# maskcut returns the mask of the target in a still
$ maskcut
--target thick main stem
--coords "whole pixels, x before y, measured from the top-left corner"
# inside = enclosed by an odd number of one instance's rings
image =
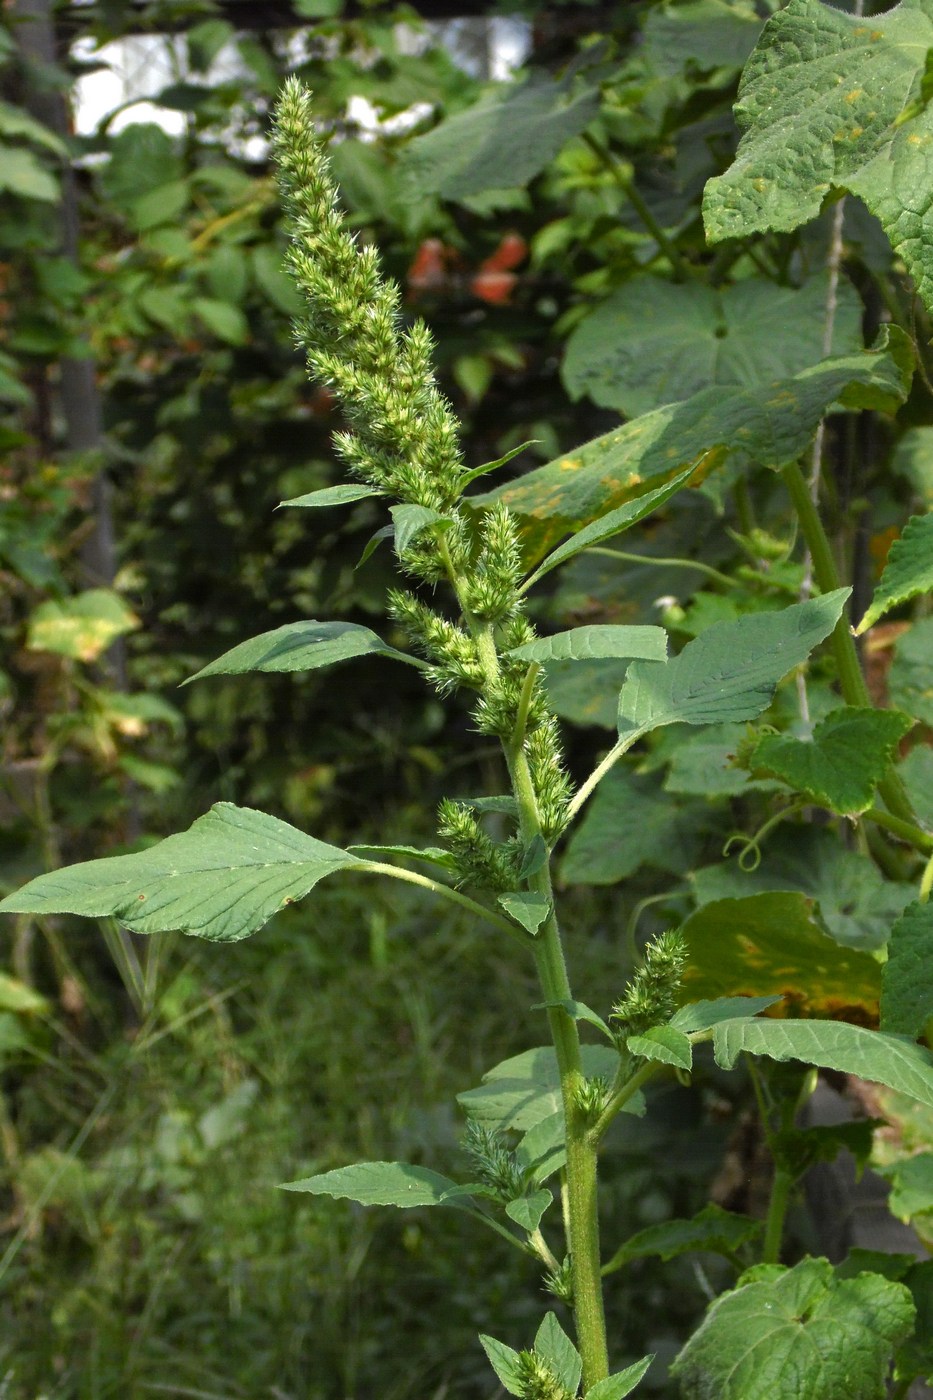
[[[549,862],[529,876],[529,888],[547,901],[550,911],[534,942],[535,960],[557,1060],[565,1119],[568,1247],[571,1263],[574,1311],[584,1393],[608,1375],[608,1354],[602,1289],[598,1214],[596,1145],[589,1135],[587,1119],[580,1106],[580,1091],[584,1078],[579,1037],[575,1020],[558,1004],[572,998],[554,901]],[[503,747],[518,808],[520,836],[526,847],[543,834],[533,784],[520,733]],[[480,658],[490,684],[498,679],[500,668],[492,627],[475,619],[465,607],[463,612],[477,643]]]

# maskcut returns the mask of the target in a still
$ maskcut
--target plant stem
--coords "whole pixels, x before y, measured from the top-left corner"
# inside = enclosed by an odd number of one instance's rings
[[[604,758],[579,788],[568,806],[567,812],[570,820],[574,818],[597,785],[615,764],[640,737],[643,731],[637,730],[617,741]]]
[[[594,1143],[598,1143],[613,1120],[626,1104],[643,1085],[658,1072],[662,1066],[658,1063],[649,1061],[644,1064],[621,1085],[613,1093],[599,1118],[590,1130],[590,1138]]]
[[[449,901],[457,904],[516,938],[524,947],[528,947],[528,940],[517,925],[462,892],[418,872],[378,861],[362,861],[354,869],[359,873],[370,873],[384,875],[423,887]]]
[[[831,592],[839,587],[839,579],[830,544],[818,511],[799,466],[793,462],[781,472],[797,514],[800,526],[812,559],[814,575],[822,593]],[[842,694],[847,705],[855,707],[870,707],[872,703],[864,678],[848,621],[843,614],[830,635]],[[912,826],[916,826],[916,818],[899,777],[892,771],[879,784],[879,793],[892,813]]]
[[[598,546],[591,546],[581,551],[581,554],[593,554],[625,562],[633,562],[637,564],[692,569],[730,589],[738,587],[737,581],[703,562],[687,558],[646,556]]]
[[[782,1166],[777,1165],[771,1191],[761,1258],[762,1263],[775,1263],[779,1261],[785,1219],[791,1192],[795,1179],[792,1173]]]
[[[878,808],[870,808],[861,815],[896,835],[922,853],[933,853],[933,836],[915,825]]]
[[[625,174],[611,152],[596,138],[587,132],[583,132],[582,139],[596,155],[614,181],[624,194],[660,249],[667,257],[676,276],[682,280],[700,274],[686,262],[675,245],[661,226],[638,191],[633,177]]]

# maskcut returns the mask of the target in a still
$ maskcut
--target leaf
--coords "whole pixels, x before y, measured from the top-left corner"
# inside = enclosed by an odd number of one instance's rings
[[[759,866],[752,871],[743,871],[735,860],[692,871],[690,876],[700,903],[773,891],[799,891],[817,899],[819,920],[833,939],[844,946],[868,951],[882,948],[889,938],[891,925],[914,896],[914,885],[884,878],[870,858],[843,848],[835,832],[822,828],[787,824],[768,841]]]
[[[563,1109],[559,1109],[546,1117],[524,1133],[515,1149],[516,1159],[525,1169],[530,1170],[536,1184],[540,1184],[563,1167],[566,1159],[565,1142],[565,1125]]]
[[[591,548],[616,535],[642,520],[673,497],[693,474],[701,469],[705,472],[717,464],[722,454],[717,449],[710,453],[702,453],[697,461],[675,476],[663,486],[638,496],[577,530],[570,539],[549,554],[528,579],[525,588],[530,587],[553,569]]]
[[[214,941],[236,941],[255,932],[284,906],[301,899],[324,877],[338,869],[359,864],[355,857],[336,847],[320,842],[275,817],[228,803],[217,803],[185,832],[174,835],[137,854],[103,858],[41,875],[0,903],[0,912],[76,914],[96,918],[114,916],[129,930],[145,934],[176,930]]]
[[[530,933],[533,937],[552,911],[548,899],[538,895],[522,892],[513,892],[500,895],[497,901],[504,911]]]
[[[530,1235],[538,1228],[544,1213],[553,1201],[552,1193],[545,1188],[526,1196],[520,1197],[508,1203],[505,1208],[505,1214]]]
[[[933,830],[933,748],[925,744],[918,744],[910,752],[898,767],[898,773],[905,785],[911,804],[923,824],[929,829]]]
[[[672,1065],[687,1071],[692,1068],[692,1045],[686,1034],[670,1025],[663,1025],[650,1028],[644,1034],[627,1036],[626,1048],[633,1054],[651,1061]]]
[[[892,1189],[886,1203],[890,1211],[898,1218],[908,1223],[914,1216],[933,1211],[933,1152],[924,1152],[901,1159],[881,1168],[881,1174],[892,1182]]]
[[[570,1395],[575,1395],[582,1375],[582,1362],[578,1351],[560,1325],[554,1313],[548,1312],[539,1327],[535,1337],[534,1352],[549,1365],[555,1376]]]
[[[134,122],[108,141],[109,160],[97,176],[107,197],[123,212],[127,212],[140,197],[180,179],[184,171],[184,166],[175,141],[158,124]]]
[[[729,385],[706,388],[683,402],[660,407],[488,493],[468,499],[470,507],[483,508],[498,500],[526,519],[523,543],[527,562],[536,562],[563,538],[669,478],[714,449],[720,449],[707,465],[728,457],[741,462],[752,460],[777,470],[796,460],[807,448],[818,423],[833,403],[892,411],[906,396],[912,369],[912,351],[904,332],[888,327],[874,349],[824,361],[789,378],[751,389]]]
[[[117,638],[139,627],[140,621],[117,593],[106,589],[91,589],[63,601],[47,600],[35,609],[29,620],[26,645],[31,650],[47,651],[87,663],[96,661]]]
[[[447,528],[452,523],[451,519],[432,509],[412,504],[402,504],[390,507],[394,526],[395,548],[396,554],[401,557],[421,532],[432,525],[443,525]]]
[[[624,1400],[644,1377],[655,1358],[656,1354],[652,1353],[626,1368],[598,1382],[586,1392],[586,1400]]]
[[[520,1355],[515,1350],[487,1335],[480,1334],[479,1339],[494,1370],[504,1389],[510,1394],[521,1397],[524,1393],[523,1376],[519,1365]]]
[[[918,720],[929,726],[933,726],[933,617],[926,617],[915,623],[898,638],[892,663],[888,675],[889,694],[892,704],[912,715]]]
[[[403,176],[412,190],[437,194],[446,199],[460,200],[487,190],[525,186],[571,138],[584,129],[598,112],[599,92],[588,88],[571,98],[564,87],[551,79],[531,80],[521,84],[501,87],[489,101],[475,105],[441,123],[433,131],[410,142],[403,157]]]
[[[812,649],[832,632],[851,589],[839,589],[779,611],[746,615],[733,622],[714,624],[666,663],[638,661],[630,667],[619,700],[619,731],[621,736],[641,735],[671,723],[705,724],[752,719],[768,707],[779,679],[805,660]]]
[[[537,639],[511,650],[507,654],[515,659],[538,662],[587,660],[624,657],[663,660],[667,658],[667,634],[663,628],[651,626],[603,625],[589,625]]]
[[[630,419],[667,403],[679,402],[713,385],[763,386],[798,373],[829,357],[822,341],[829,276],[814,277],[800,289],[789,289],[764,280],[745,280],[718,290],[699,282],[672,284],[650,274],[630,279],[576,326],[568,341],[561,375],[573,399],[587,394],[597,405],[615,409]],[[861,302],[852,285],[843,281],[830,356],[850,354],[862,349]]]
[[[223,342],[236,346],[246,343],[249,337],[249,324],[243,312],[237,307],[226,301],[200,296],[192,299],[191,307],[210,332]]]
[[[539,443],[539,439],[530,439],[512,448],[502,456],[492,461],[487,462],[465,473],[461,478],[461,486],[464,490],[466,486],[506,464],[523,452]]]
[[[884,1031],[916,1038],[920,1036],[933,1015],[933,903],[918,902],[911,903],[894,925],[888,947],[888,959],[882,970],[881,981],[880,1024]]]
[[[905,1039],[841,1021],[748,1019],[724,1022],[714,1029],[714,1050],[716,1061],[722,1068],[731,1069],[740,1053],[759,1054],[781,1061],[792,1059],[811,1065],[835,1070],[887,1086],[928,1106],[933,1106],[933,1053]]]
[[[390,647],[368,628],[352,623],[309,620],[285,625],[239,644],[187,679],[184,684],[210,676],[254,672],[293,672],[313,670],[366,655],[383,655],[420,667],[424,665],[418,659]]]
[[[284,252],[272,244],[264,243],[251,249],[252,271],[257,287],[277,311],[288,317],[298,317],[305,311],[304,300],[291,278],[283,269]]]
[[[864,812],[872,804],[876,787],[888,770],[900,740],[913,726],[912,718],[898,711],[844,706],[828,714],[815,728],[809,743],[787,736],[766,736],[759,742],[747,765],[755,772],[761,771],[777,777],[837,813],[848,815]]]
[[[604,659],[591,662],[561,662],[545,663],[545,681],[549,704],[556,714],[578,726],[597,726],[611,731],[616,729],[618,696],[628,670],[629,661]]]
[[[649,1226],[630,1237],[612,1257],[611,1268],[615,1269],[634,1259],[657,1256],[665,1261],[693,1251],[718,1252],[730,1257],[742,1246],[760,1235],[762,1228],[761,1222],[725,1210],[715,1204],[709,1204],[692,1219],[673,1219]]]
[[[519,870],[519,878],[525,880],[529,879],[547,864],[549,857],[548,847],[539,832],[533,837],[528,845],[523,851],[521,864]]]
[[[5,191],[22,198],[36,200],[46,203],[56,203],[60,197],[59,182],[34,153],[27,150],[0,143],[0,191]]]
[[[705,1320],[673,1362],[670,1373],[677,1378],[683,1400],[797,1400],[804,1395],[811,1400],[883,1400],[893,1347],[909,1335],[916,1314],[907,1288],[873,1273],[839,1281],[827,1260],[806,1258],[789,1271],[773,1265],[748,1272],[737,1288],[718,1297],[709,1308]]]
[[[349,852],[364,858],[391,856],[402,858],[412,858],[453,870],[457,869],[455,859],[447,849],[436,847],[423,848],[406,845],[379,845],[355,844],[347,847]]]
[[[697,732],[686,735],[676,734],[668,772],[663,785],[666,793],[691,796],[704,796],[710,799],[741,795],[756,791],[780,791],[779,783],[766,779],[752,780],[744,767],[738,766],[737,756],[746,746],[748,736],[746,725],[726,725],[707,726]]]
[[[23,1015],[43,1015],[48,1013],[51,1009],[48,1001],[28,985],[6,973],[0,972],[0,1012],[8,1012]]]
[[[633,778],[624,768],[618,768],[607,775],[588,804],[582,821],[573,832],[561,866],[561,881],[572,884],[609,885],[628,877],[643,864],[677,872],[690,865],[699,845],[702,830],[693,810],[678,808],[649,779]]]
[[[735,0],[688,0],[688,3],[660,5],[652,8],[645,20],[643,32],[643,47],[646,60],[654,71],[665,77],[711,72],[720,68],[741,69],[760,34],[762,22],[751,5]]]
[[[345,504],[382,495],[383,493],[372,487],[360,484],[342,484],[318,490],[280,502],[278,508],[290,507],[319,508]]]
[[[501,1063],[484,1075],[482,1085],[457,1095],[458,1101],[468,1115],[480,1122],[503,1131],[510,1129],[526,1132],[554,1114],[562,1113],[559,1070],[553,1047],[539,1047],[524,1052]],[[609,1046],[583,1045],[581,1051],[583,1072],[589,1078],[613,1078],[619,1066],[619,1054]]]
[[[873,1015],[880,989],[880,965],[870,954],[838,945],[823,930],[816,916],[815,900],[798,893],[763,893],[742,898],[714,900],[690,916],[681,928],[691,957],[683,979],[683,992],[690,997],[717,998],[736,995],[787,997],[795,1015]]]
[[[605,1020],[591,1008],[584,1003],[573,999],[565,999],[557,1001],[538,1003],[533,1006],[533,1010],[556,1008],[559,1007],[575,1020],[591,1024],[599,1029],[611,1042],[615,1043],[615,1037],[611,1029]]]
[[[892,608],[933,589],[933,512],[922,516],[914,516],[909,519],[900,537],[892,543],[881,577],[869,607],[855,631],[860,635]]]
[[[781,1001],[781,996],[762,997],[727,997],[689,1003],[679,1008],[669,1024],[685,1034],[707,1030],[724,1021],[738,1017],[751,1017]]]
[[[845,190],[860,197],[882,224],[897,254],[902,258],[928,308],[933,304],[933,260],[924,231],[929,150],[933,135],[933,116],[926,105],[925,81],[928,50],[933,46],[933,17],[925,0],[904,0],[887,13],[864,20],[813,0],[791,0],[766,26],[744,72],[734,113],[743,135],[732,167],[706,185],[703,214],[710,242],[768,230],[791,231],[815,217],[831,190]]]
[[[458,1192],[457,1182],[426,1168],[398,1162],[364,1162],[281,1185],[280,1189],[352,1200],[367,1206],[379,1205],[408,1208],[444,1205],[462,1208],[469,1204],[469,1199]]]
[[[66,158],[69,154],[67,144],[49,128],[37,120],[22,108],[5,101],[0,101],[0,133],[5,136],[21,136],[51,151],[59,157]]]

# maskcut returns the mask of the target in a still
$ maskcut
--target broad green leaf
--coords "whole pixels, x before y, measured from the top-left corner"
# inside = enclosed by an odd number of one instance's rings
[[[533,1006],[532,1010],[547,1009],[559,1007],[575,1020],[585,1022],[593,1025],[601,1031],[610,1041],[615,1042],[615,1037],[611,1029],[605,1020],[585,1003],[572,999],[565,999],[560,1001],[538,1003]]]
[[[933,137],[933,116],[927,106],[925,89],[928,50],[933,46],[933,14],[928,0],[904,0],[888,12],[863,19],[814,0],[792,0],[768,22],[742,76],[735,112],[742,136],[734,163],[724,175],[708,182],[703,203],[707,237],[712,241],[770,230],[791,231],[816,216],[830,190],[846,190],[860,197],[879,220],[929,308],[933,301],[933,257],[925,234],[923,194],[929,184],[928,155]]]
[[[469,1199],[460,1194],[454,1181],[430,1169],[398,1162],[364,1162],[281,1185],[280,1189],[352,1200],[364,1205],[379,1205],[406,1208],[441,1205],[463,1207],[469,1205]]]
[[[449,518],[434,510],[414,504],[403,504],[390,507],[390,513],[393,518],[395,551],[399,557],[403,554],[423,530],[432,525],[440,525],[449,526],[452,522]]]
[[[465,473],[461,479],[461,486],[464,488],[476,480],[490,473],[511,461],[517,456],[529,448],[538,444],[539,439],[530,439],[512,448],[502,456],[492,461],[487,462]]]
[[[582,727],[596,725],[610,731],[616,729],[618,696],[629,666],[628,659],[615,660],[605,659],[591,662],[561,662],[545,663],[545,682],[550,706],[558,716]]]
[[[926,617],[917,622],[898,638],[892,663],[888,675],[888,684],[891,703],[929,726],[933,726],[933,617]]]
[[[722,454],[717,448],[710,453],[703,453],[696,462],[675,476],[663,486],[645,493],[607,513],[580,529],[569,539],[548,555],[527,580],[526,589],[555,568],[582,553],[638,523],[674,496],[694,472],[702,469],[704,473],[717,464]]]
[[[548,1312],[542,1322],[535,1336],[534,1351],[542,1359],[549,1364],[555,1376],[571,1395],[575,1395],[582,1375],[582,1363],[578,1351],[560,1325],[554,1313]]]
[[[911,517],[899,538],[893,542],[870,606],[856,629],[857,634],[863,633],[888,611],[918,595],[933,590],[933,512],[924,515]]]
[[[721,68],[741,69],[761,32],[762,22],[753,5],[745,0],[690,0],[678,4],[664,3],[651,8],[645,20],[643,31],[643,52],[650,67],[661,76],[668,77],[712,72]]]
[[[139,619],[115,592],[105,589],[92,589],[62,601],[49,600],[39,605],[30,617],[27,634],[27,647],[32,650],[46,651],[88,663],[97,660],[117,638],[139,627]]]
[[[497,903],[531,935],[535,935],[550,913],[551,907],[547,899],[542,896],[524,892],[511,892],[499,896]]]
[[[517,659],[536,662],[588,660],[623,657],[662,660],[667,658],[667,633],[661,627],[634,625],[588,625],[534,640],[510,651],[508,655]]]
[[[891,1088],[929,1106],[933,1106],[933,1052],[903,1038],[840,1021],[747,1019],[722,1022],[714,1030],[714,1050],[717,1063],[725,1069],[731,1069],[740,1053],[764,1055],[779,1061],[794,1060],[856,1076]]]
[[[725,1210],[715,1204],[709,1204],[697,1215],[690,1219],[673,1219],[649,1226],[630,1237],[611,1258],[611,1269],[616,1269],[633,1259],[657,1256],[666,1261],[692,1251],[716,1252],[731,1256],[743,1245],[760,1235],[762,1227],[761,1222]]]
[[[360,484],[341,484],[335,486],[319,489],[303,495],[280,502],[279,507],[321,508],[345,504],[382,495],[376,488]]]
[[[547,864],[549,857],[549,851],[543,838],[538,832],[523,851],[519,874],[520,879],[528,879]]]
[[[573,399],[587,395],[596,403],[632,418],[665,404],[682,401],[713,384],[756,388],[793,375],[828,357],[823,345],[827,276],[813,278],[797,291],[763,280],[745,280],[719,290],[696,281],[676,285],[647,274],[631,279],[579,323],[569,338],[561,375]],[[862,350],[861,301],[851,284],[842,281],[830,355],[838,356]]]
[[[132,123],[108,142],[108,149],[110,158],[97,177],[107,197],[122,211],[128,211],[137,199],[180,179],[184,172],[184,166],[177,143],[156,123]]]
[[[746,1274],[738,1287],[714,1300],[703,1323],[672,1363],[671,1372],[678,1379],[682,1400],[803,1400],[883,1400],[893,1348],[910,1334],[916,1313],[907,1288],[871,1273],[840,1281],[827,1260],[806,1258],[789,1271],[777,1266],[763,1266]]]
[[[631,1393],[644,1377],[656,1357],[653,1352],[620,1372],[615,1373],[597,1383],[586,1392],[586,1400],[622,1400]]]
[[[264,243],[251,249],[252,272],[257,286],[269,302],[285,316],[296,317],[304,313],[304,301],[291,277],[285,272],[283,266],[284,253],[272,243]]]
[[[685,1034],[707,1030],[724,1021],[738,1017],[751,1017],[781,1001],[781,997],[776,995],[763,997],[726,997],[689,1003],[679,1008],[669,1024]]]
[[[22,198],[36,200],[46,203],[56,203],[61,196],[57,179],[35,154],[25,149],[0,143],[0,192],[5,191]]]
[[[555,1053],[552,1047],[539,1047],[524,1052],[501,1063],[484,1075],[482,1085],[457,1095],[459,1103],[471,1118],[500,1130],[513,1129],[525,1132],[552,1115],[562,1111],[560,1076]],[[588,1078],[605,1078],[611,1081],[619,1065],[619,1054],[608,1046],[584,1045],[581,1049],[583,1071]]]
[[[848,815],[864,812],[873,802],[876,787],[888,770],[900,740],[913,726],[912,718],[898,711],[851,707],[844,707],[833,711],[816,726],[809,743],[787,736],[766,736],[758,744],[749,761],[749,768],[775,776],[835,812]]]
[[[918,1261],[911,1260],[911,1266],[903,1276],[902,1281],[910,1289],[917,1312],[917,1320],[913,1335],[902,1345],[897,1355],[897,1370],[899,1375],[916,1376],[930,1382],[933,1377],[933,1259]]]
[[[926,426],[907,429],[900,437],[891,456],[890,466],[893,473],[907,481],[921,504],[928,510],[933,508],[933,427]]]
[[[845,850],[834,831],[819,827],[786,824],[766,841],[760,864],[752,871],[742,871],[736,859],[692,871],[690,876],[700,903],[726,898],[737,898],[774,891],[798,891],[817,899],[819,920],[834,940],[847,947],[870,951],[882,948],[889,938],[892,924],[916,893],[913,884],[884,878],[872,860],[854,850]]]
[[[651,1061],[672,1065],[687,1071],[692,1068],[692,1044],[685,1033],[670,1025],[660,1025],[649,1029],[644,1034],[627,1036],[626,1048],[633,1054]]]
[[[255,672],[297,672],[317,669],[365,655],[383,655],[421,667],[422,663],[416,658],[392,648],[366,627],[353,623],[308,621],[285,625],[239,644],[188,678],[185,684],[209,676]]]
[[[535,1192],[530,1195],[517,1198],[506,1205],[505,1211],[510,1219],[528,1233],[532,1233],[537,1229],[544,1214],[553,1201],[553,1197],[550,1191],[543,1189]]]
[[[780,791],[780,784],[770,779],[751,779],[747,771],[736,762],[736,756],[747,743],[747,727],[743,724],[707,726],[687,735],[677,733],[672,744],[671,760],[663,785],[666,792],[680,795],[701,796],[712,799],[761,791]]]
[[[697,725],[753,719],[769,705],[778,681],[807,657],[812,649],[832,632],[851,589],[839,589],[780,611],[746,615],[734,622],[715,624],[689,643],[681,653],[666,663],[637,661],[629,669],[619,700],[619,735],[645,734],[664,725],[681,722]]]
[[[753,389],[728,385],[706,388],[683,402],[660,407],[491,492],[469,499],[472,507],[484,508],[497,499],[525,518],[523,542],[527,562],[536,562],[563,538],[665,481],[716,448],[744,463],[753,460],[776,470],[797,460],[806,449],[819,422],[833,403],[892,411],[905,399],[912,371],[912,351],[904,332],[888,327],[874,349],[824,361],[793,376]],[[708,460],[711,465],[723,455],[718,451]]]
[[[51,130],[33,117],[21,107],[16,106],[9,102],[0,100],[0,134],[13,137],[21,136],[51,151],[61,157],[68,157],[68,148],[65,142]]]
[[[573,98],[563,85],[548,78],[500,88],[487,102],[477,104],[439,124],[433,131],[410,142],[403,158],[403,174],[413,189],[439,195],[445,199],[463,199],[487,190],[525,186],[569,140],[585,128],[598,112],[598,92],[587,88]]]
[[[76,914],[94,918],[115,917],[129,930],[145,934],[176,930],[214,941],[234,941],[252,934],[282,908],[305,897],[322,878],[336,870],[360,863],[353,855],[311,837],[275,817],[228,803],[217,803],[190,828],[136,854],[104,858],[41,875],[0,903],[0,912]]]
[[[620,766],[608,774],[587,805],[583,819],[573,832],[561,866],[561,878],[564,883],[606,885],[626,878],[644,864],[678,873],[692,863],[702,835],[701,824],[694,808],[683,809],[673,803],[649,780],[633,777]]]
[[[565,1123],[563,1110],[559,1109],[541,1120],[523,1134],[515,1150],[516,1158],[523,1167],[531,1171],[536,1184],[541,1184],[562,1167],[566,1161],[565,1140]]]
[[[882,970],[881,983],[880,1021],[883,1031],[918,1038],[933,1015],[933,903],[922,903],[918,901],[911,904],[894,925],[888,947],[888,959]]]
[[[487,1335],[480,1334],[479,1340],[501,1384],[508,1393],[520,1397],[525,1393],[522,1381],[522,1374],[519,1364],[520,1355],[512,1348]]]
[[[880,964],[868,953],[840,946],[824,932],[817,919],[815,901],[800,893],[761,893],[737,899],[720,899],[707,904],[690,916],[681,928],[691,955],[683,980],[684,995],[714,999],[736,995],[786,997],[794,1014],[873,1014],[880,990]]]
[[[210,332],[224,342],[236,346],[244,344],[249,339],[249,324],[243,312],[237,307],[226,301],[205,297],[194,297],[191,303],[192,308]]]

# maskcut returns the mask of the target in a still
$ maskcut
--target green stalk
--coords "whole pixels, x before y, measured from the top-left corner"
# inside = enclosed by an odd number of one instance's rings
[[[597,1188],[597,1152],[579,1103],[579,1091],[584,1079],[579,1036],[575,1020],[558,1005],[549,1005],[547,1013],[559,1071],[566,1135],[567,1239],[572,1271],[574,1313],[584,1392],[609,1375],[608,1354],[601,1276]],[[543,1000],[551,1004],[571,999],[571,991],[556,914],[549,862],[529,877],[529,889],[546,900],[551,911],[532,944]],[[524,723],[519,724],[512,742],[502,744],[518,808],[520,836],[527,847],[542,830],[529,766],[522,746]],[[449,567],[449,575],[468,626],[475,639],[483,668],[491,685],[498,679],[500,667],[492,625],[475,618],[464,604],[454,571]]]
[[[761,1258],[761,1263],[775,1263],[779,1262],[785,1220],[791,1192],[795,1180],[794,1175],[785,1168],[777,1165],[771,1191]]]
[[[814,576],[822,593],[830,592],[841,586],[831,547],[818,511],[799,466],[793,462],[781,472],[797,514],[799,523],[812,560]],[[843,615],[836,624],[830,639],[835,659],[840,686],[846,704],[855,707],[870,707],[872,703],[864,678],[847,618]],[[899,777],[892,771],[879,784],[878,791],[893,814],[915,827],[916,817]]]

